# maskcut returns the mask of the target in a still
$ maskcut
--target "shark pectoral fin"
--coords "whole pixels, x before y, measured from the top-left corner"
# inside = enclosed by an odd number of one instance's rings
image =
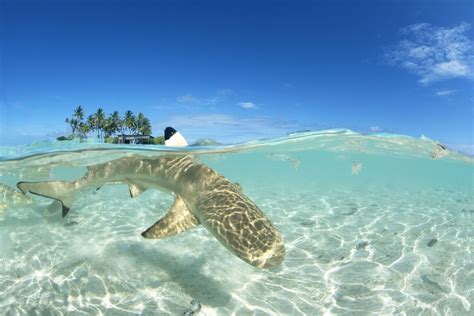
[[[153,239],[158,239],[167,237],[175,235],[179,233],[187,230],[199,224],[199,220],[191,213],[181,197],[177,195],[173,205],[166,215],[145,231],[142,234],[143,237]]]
[[[68,198],[64,198],[61,200],[57,200],[61,203],[62,209],[62,217],[64,218],[68,213],[70,209],[72,204],[72,200]]]
[[[29,192],[29,193],[44,197],[51,198],[56,200],[60,202],[62,207],[62,216],[65,217],[69,211],[71,207],[73,199],[73,194],[75,190],[74,184],[73,182],[59,181],[48,181],[44,182],[18,182],[17,185],[18,189],[25,194]]]
[[[133,199],[134,198],[138,196],[148,189],[149,188],[147,188],[143,186],[138,185],[129,181],[128,182],[130,195]]]

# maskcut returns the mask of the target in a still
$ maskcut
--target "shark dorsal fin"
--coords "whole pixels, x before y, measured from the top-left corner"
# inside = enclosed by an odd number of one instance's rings
[[[143,237],[153,239],[158,239],[167,237],[175,235],[179,233],[187,230],[199,224],[199,220],[191,213],[181,197],[177,195],[173,204],[168,213],[153,225],[141,234]]]
[[[133,183],[129,181],[128,180],[130,196],[133,198],[137,197],[138,196],[148,189],[147,187],[141,186],[137,184]]]

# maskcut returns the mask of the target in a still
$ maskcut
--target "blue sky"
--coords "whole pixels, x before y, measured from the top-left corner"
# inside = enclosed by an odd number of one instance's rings
[[[209,137],[224,141],[240,140],[282,135],[287,132],[307,129],[348,128],[362,132],[381,131],[417,136],[424,135],[467,152],[473,152],[474,117],[473,76],[473,11],[471,1],[111,1],[40,1],[4,0],[0,5],[1,59],[0,90],[0,144],[23,143],[69,133],[64,120],[77,105],[82,105],[89,114],[101,106],[106,112],[130,110],[143,113],[152,120],[154,134],[161,134],[164,127],[171,125],[180,130],[190,139]]]

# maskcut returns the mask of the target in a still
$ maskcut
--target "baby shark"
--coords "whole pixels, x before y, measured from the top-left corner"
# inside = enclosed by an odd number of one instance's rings
[[[190,156],[161,156],[156,158],[128,157],[116,159],[105,163],[89,166],[85,176],[73,181],[18,182],[17,186],[24,194],[29,193],[57,200],[62,204],[63,216],[67,214],[73,202],[77,191],[88,188],[99,188],[106,184],[128,183],[131,197],[136,197],[146,190],[152,188],[172,192],[176,198],[169,212],[141,234],[144,238],[159,239],[175,235],[201,224],[224,246],[242,260],[258,268],[271,268],[281,263],[285,256],[285,248],[282,235],[264,214],[242,191],[238,184],[233,183],[212,169],[202,164],[196,163]]]

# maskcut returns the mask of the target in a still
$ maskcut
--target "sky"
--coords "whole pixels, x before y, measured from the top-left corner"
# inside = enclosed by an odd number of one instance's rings
[[[2,0],[0,7],[0,144],[11,145],[51,138],[71,133],[64,120],[81,104],[89,115],[101,107],[107,112],[131,110],[135,113],[142,112],[151,120],[154,135],[161,135],[165,126],[174,126],[190,140],[207,137],[226,142],[278,136],[294,131],[346,128],[361,132],[387,132],[417,137],[424,135],[463,152],[474,153],[474,98],[473,94],[474,60],[473,46],[474,12],[471,1],[170,1],[79,1],[75,0],[49,1]]]

